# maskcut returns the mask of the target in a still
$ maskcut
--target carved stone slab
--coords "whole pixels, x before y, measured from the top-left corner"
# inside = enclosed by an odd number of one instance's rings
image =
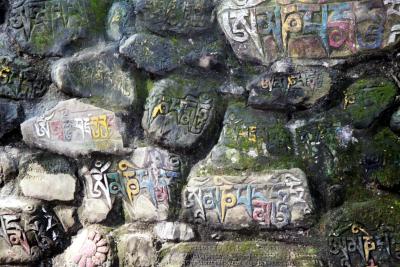
[[[220,226],[226,229],[238,229],[247,227],[251,225],[258,225],[262,228],[273,229],[279,229],[297,227],[305,227],[305,223],[307,216],[311,214],[313,209],[313,205],[305,174],[299,169],[292,169],[290,170],[281,170],[259,173],[255,173],[245,176],[218,176],[190,177],[189,182],[182,195],[183,210],[182,217],[189,222],[197,222]]]
[[[50,82],[49,76],[47,73],[48,65],[43,61],[30,61],[20,58],[17,59],[12,56],[0,53],[0,96],[15,99],[31,99],[41,97],[46,92]]]
[[[285,73],[265,73],[254,80],[248,85],[248,89],[250,92],[248,103],[253,107],[261,109],[293,109],[297,107],[304,108],[310,108],[318,101],[322,99],[329,94],[331,87],[332,80],[327,70],[322,67],[297,67],[296,69]]]
[[[170,203],[179,197],[177,187],[182,179],[181,168],[181,159],[174,154],[171,154],[164,150],[153,147],[143,147],[135,150],[131,158],[128,158],[117,161],[104,161],[96,160],[91,168],[85,167],[81,170],[85,179],[86,195],[84,201],[82,213],[81,217],[85,218],[89,221],[99,221],[104,220],[111,209],[116,196],[120,196],[123,200],[126,219],[132,221],[154,221],[167,220],[169,213]],[[94,207],[101,207],[102,211],[92,208]],[[99,214],[97,218],[95,214]]]
[[[174,77],[156,82],[146,102],[144,115],[142,121],[142,125],[149,138],[167,147],[182,149],[192,148],[200,142],[213,135],[218,122],[220,113],[222,106],[216,93],[217,86],[214,81],[210,83],[207,79],[186,79]]]
[[[10,12],[7,26],[8,30],[23,50],[33,54],[62,54],[65,47],[79,38],[90,36],[99,31],[104,21],[100,18],[103,12],[106,17],[106,12],[101,10],[107,8],[110,2],[107,0],[96,2],[85,0],[45,0],[41,1],[35,0],[19,0],[10,2]]]
[[[88,154],[95,151],[100,152],[117,154],[126,152],[123,146],[123,141],[121,136],[122,124],[119,118],[113,112],[80,102],[76,99],[73,99],[61,102],[55,107],[39,117],[35,117],[24,122],[21,126],[24,141],[29,145],[52,151],[61,154],[73,157]]]
[[[131,70],[122,58],[118,56],[116,47],[111,45],[104,47],[97,47],[86,50],[71,57],[62,59],[54,63],[52,67],[52,79],[59,89],[69,94],[79,97],[91,97],[100,98],[102,103],[128,107],[136,100],[136,85]]]
[[[258,0],[224,0],[217,10],[219,23],[237,56],[241,59],[267,64],[284,57],[289,57],[303,59],[325,59],[344,58],[367,51],[376,51],[397,43],[400,30],[400,16],[399,3],[393,0],[347,1],[347,2],[327,0],[320,1],[314,0],[278,0],[274,1]]]
[[[9,197],[5,198],[0,198],[0,264],[27,263],[36,261],[52,251],[56,251],[60,244],[63,233],[62,227],[56,218],[42,205],[40,201],[19,197]]]

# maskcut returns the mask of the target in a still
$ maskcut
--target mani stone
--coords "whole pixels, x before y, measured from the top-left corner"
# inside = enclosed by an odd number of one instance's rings
[[[123,126],[121,121],[113,112],[83,103],[76,99],[70,99],[70,100],[59,102],[55,107],[39,117],[35,117],[28,120],[21,124],[21,129],[24,142],[32,146],[75,158],[79,155],[86,155],[92,152],[100,152],[112,154],[117,154],[126,153],[127,149],[124,148],[121,133]]]
[[[195,238],[195,235],[193,230],[188,224],[177,222],[161,222],[154,226],[154,227],[153,231],[157,237],[159,239],[165,241],[189,241]]]
[[[104,31],[104,23],[111,1],[107,0],[46,0],[42,1],[32,0],[23,0],[10,2],[10,12],[8,19],[7,28],[12,37],[16,40],[23,51],[31,54],[46,55],[62,55],[74,45],[83,40],[89,41]]]
[[[229,174],[240,174],[244,171],[254,171],[267,168],[271,163],[279,161],[280,157],[288,158],[293,154],[292,143],[289,130],[285,126],[286,120],[286,116],[283,114],[258,110],[253,109],[240,102],[232,102],[229,105],[225,114],[222,131],[218,142],[212,149],[205,159],[201,161],[192,168],[192,174],[200,175]]]
[[[118,237],[118,250],[119,266],[123,267],[138,266],[155,266],[157,258],[157,254],[154,239],[152,235],[148,233],[128,233],[122,235]]]
[[[9,132],[17,128],[22,119],[23,114],[22,109],[22,108],[19,102],[14,101],[0,98],[0,120],[1,124],[0,131],[0,138],[2,137]]]
[[[347,114],[351,117],[354,127],[358,129],[368,128],[379,116],[393,104],[397,93],[397,87],[393,82],[386,78],[369,78],[365,79],[361,79],[352,84],[349,88],[346,89],[344,95],[343,108]]]
[[[122,198],[125,217],[126,222],[141,221],[149,222],[156,221],[162,221],[167,219],[174,207],[170,207],[179,197],[181,185],[183,181],[182,174],[183,165],[181,161],[180,157],[165,150],[153,147],[140,147],[135,150],[132,156],[122,158],[117,161],[96,159],[88,166],[84,166],[81,171],[81,175],[85,177],[85,195],[82,206],[79,211],[81,221],[90,223],[103,221],[111,210],[116,197]]]
[[[174,76],[170,78],[159,81],[155,83],[149,96],[146,102],[144,115],[142,121],[142,126],[150,139],[166,147],[174,149],[193,149],[203,141],[213,138],[222,117],[223,105],[216,92],[219,86],[218,82],[204,78],[200,79],[188,79]]]
[[[136,31],[135,24],[135,19],[134,6],[132,3],[122,2],[115,2],[109,11],[107,21],[107,34],[108,38],[114,41],[120,41],[123,37],[132,35]]]
[[[47,158],[42,158],[39,160],[28,162],[21,171],[19,175],[22,179],[20,183],[20,187],[23,194],[25,196],[48,201],[52,201],[56,200],[63,201],[70,201],[74,200],[74,196],[76,189],[76,178],[73,173],[73,169],[67,160],[61,157],[48,156]]]
[[[137,24],[142,25],[150,31],[161,34],[171,33],[180,34],[191,35],[210,29],[213,25],[213,18],[214,0],[186,0],[176,1],[154,0],[138,0],[136,3],[136,7],[135,11],[138,15],[137,17],[138,21]]]
[[[120,53],[124,56],[136,63],[138,68],[142,68],[147,71],[155,74],[162,75],[177,68],[179,65],[180,59],[177,55],[177,50],[174,44],[168,39],[156,36],[156,35],[141,33],[137,33],[128,38],[120,47]]]
[[[108,235],[108,231],[105,227],[98,225],[92,225],[82,229],[72,240],[71,245],[61,254],[52,259],[52,266],[57,267],[85,266],[100,267],[108,267],[113,266],[114,256],[112,247],[113,241]]]
[[[47,89],[50,83],[49,75],[47,74],[48,70],[48,64],[42,60],[29,60],[9,54],[0,50],[0,97],[3,97],[15,99],[34,99],[43,96]]]
[[[293,0],[285,1],[247,0],[249,1],[223,0],[217,9],[217,13],[219,24],[226,36],[238,58],[242,60],[255,62],[267,65],[279,59],[286,57],[301,59],[330,59],[345,58],[363,53],[376,52],[385,48],[394,46],[398,41],[400,19],[392,1],[361,1],[335,2],[323,3],[316,1],[309,1],[306,6],[300,1]]]
[[[237,230],[257,225],[260,229],[271,229],[306,228],[310,226],[310,216],[313,211],[313,205],[306,177],[303,171],[299,169],[292,169],[288,170],[272,170],[238,176],[219,175],[209,176],[189,176],[189,181],[182,194],[182,219],[191,223],[200,223],[232,230]]]
[[[61,241],[63,236],[63,230],[57,219],[40,201],[22,197],[7,197],[5,198],[0,198],[0,265],[5,264],[33,264],[45,256],[49,257],[52,252],[60,248]]]
[[[63,206],[58,206],[54,207],[54,211],[63,227],[64,231],[68,232],[72,230],[77,226],[77,222],[75,218],[76,211],[76,207],[67,206],[61,205]]]
[[[109,104],[115,106],[130,107],[137,98],[136,91],[136,84],[129,64],[126,63],[123,58],[119,56],[117,47],[112,45],[102,47],[93,47],[77,54],[69,58],[64,58],[55,62],[52,67],[52,79],[56,86],[65,93],[79,97],[84,97],[93,99],[105,106]]]
[[[320,67],[296,67],[294,70],[283,73],[273,73],[269,72],[260,76],[248,84],[247,90],[250,91],[249,95],[248,104],[253,107],[259,109],[264,109],[293,110],[297,108],[310,108],[329,94],[332,80],[327,69]]]
[[[320,267],[324,266],[322,260],[319,255],[319,248],[312,245],[300,245],[290,244],[283,242],[253,241],[226,241],[224,242],[199,242],[181,243],[170,246],[170,245],[163,247],[160,252],[160,267],[167,267],[174,266],[179,267],[188,266],[193,267],[197,266],[208,267],[220,266],[218,267],[244,266],[267,266],[280,267],[295,266]]]

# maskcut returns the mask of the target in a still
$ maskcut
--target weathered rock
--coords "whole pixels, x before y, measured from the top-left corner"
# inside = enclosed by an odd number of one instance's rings
[[[138,68],[142,68],[149,72],[162,75],[178,67],[180,59],[176,54],[177,50],[172,42],[168,39],[149,34],[139,33],[132,36],[123,43],[120,48],[120,53],[136,63]]]
[[[104,20],[107,14],[107,10],[110,5],[111,1],[107,0],[101,1],[97,0],[93,1],[85,0],[58,0],[54,1],[48,0],[38,2],[35,0],[24,0],[22,1],[13,1],[10,7],[10,11],[7,28],[10,33],[24,51],[28,53],[45,55],[49,54],[56,55],[64,54],[65,50],[80,39],[90,40],[104,30]]]
[[[247,87],[250,92],[248,102],[250,106],[261,109],[280,109],[309,108],[329,94],[331,86],[331,80],[329,72],[324,67],[296,67],[295,69],[284,73],[265,73],[251,82]]]
[[[225,267],[232,266],[272,266],[276,267],[295,266],[307,266],[311,267],[324,266],[322,259],[318,254],[319,250],[318,246],[308,245],[293,245],[281,242],[251,241],[242,241],[238,242],[232,241],[214,243],[210,242],[203,242],[183,243],[167,246],[161,250],[160,254],[162,258],[159,266],[175,266],[179,267],[188,266],[202,266],[206,267],[217,266]]]
[[[399,19],[397,12],[392,5],[392,1],[350,1],[343,3],[335,3],[335,1],[320,3],[311,0],[310,5],[303,6],[302,2],[294,1],[279,1],[271,3],[263,0],[240,1],[232,0],[224,0],[218,8],[217,13],[219,23],[238,58],[267,65],[278,59],[288,57],[302,59],[332,59],[348,57],[380,50],[387,47],[395,45],[398,41],[398,27]]]
[[[189,79],[172,77],[155,83],[146,103],[144,115],[142,121],[142,125],[148,137],[164,146],[176,149],[187,149],[196,147],[202,141],[213,137],[220,121],[221,114],[224,108],[216,92],[218,85],[216,81],[205,79]]]
[[[34,146],[54,152],[72,157],[88,154],[92,152],[100,152],[116,154],[126,153],[127,149],[123,145],[123,141],[121,135],[123,128],[122,122],[113,112],[83,103],[76,99],[72,99],[56,104],[58,105],[41,116],[33,118],[26,121],[21,125],[21,130],[24,138],[24,142],[31,146]]]
[[[313,211],[313,205],[305,174],[299,169],[292,169],[290,170],[280,170],[256,173],[240,176],[203,176],[197,177],[189,176],[189,182],[182,195],[183,201],[183,207],[182,218],[187,221],[204,223],[219,226],[225,229],[237,229],[249,227],[251,225],[258,225],[262,228],[271,229],[279,229],[297,227],[309,227],[310,220],[309,216]]]
[[[119,237],[118,248],[118,257],[120,260],[119,266],[141,266],[145,267],[150,266],[155,266],[156,260],[156,249],[154,245],[154,239],[152,235],[147,233],[129,233],[123,235]]]
[[[21,177],[20,186],[22,192],[24,196],[50,201],[58,200],[63,201],[70,201],[74,200],[74,196],[76,189],[76,178],[74,175],[74,169],[67,160],[61,157],[47,156],[49,157],[42,157],[38,160],[33,160],[27,164],[20,172],[19,177]]]
[[[212,24],[213,18],[212,13],[214,6],[214,0],[188,0],[168,2],[161,0],[138,0],[136,3],[136,11],[138,14],[139,23],[145,26],[149,30],[161,34],[171,32],[171,33],[186,34],[194,34],[203,31],[212,27],[213,23]]]
[[[160,222],[154,227],[153,231],[158,239],[160,239],[164,241],[189,241],[193,239],[194,239],[195,235],[193,229],[187,224],[176,222]]]
[[[23,114],[22,113],[22,109],[20,103],[14,101],[3,99],[0,98],[0,120],[1,124],[0,131],[0,138],[4,136],[7,133],[17,128],[22,119]]]
[[[47,209],[40,201],[19,197],[0,198],[0,264],[22,264],[33,263],[46,256],[49,256],[57,251],[60,247],[63,236],[63,230],[57,219]]]
[[[86,217],[96,217],[97,221],[105,218],[112,207],[115,196],[121,196],[123,200],[125,215],[127,221],[158,221],[167,219],[171,212],[170,205],[174,205],[177,198],[179,198],[180,190],[183,179],[182,174],[183,164],[178,156],[167,152],[168,151],[152,147],[142,147],[136,149],[131,157],[118,161],[106,161],[94,160],[92,167],[84,167],[81,171],[85,178],[86,198],[85,196],[81,214]],[[98,209],[99,205],[103,208]]]
[[[111,246],[111,239],[107,236],[107,231],[102,227],[98,225],[93,225],[83,229],[73,239],[71,244],[64,252],[64,253],[58,256],[53,259],[53,266],[58,267],[82,266],[91,267],[89,266],[98,267],[107,267],[112,266],[113,260],[113,256]]]
[[[325,215],[319,229],[324,229],[328,245],[329,257],[327,257],[330,265],[337,266],[337,261],[347,265],[351,262],[352,266],[375,266],[396,266],[400,264],[400,252],[398,248],[400,230],[398,222],[400,218],[400,210],[399,206],[395,204],[399,199],[386,195],[382,197],[375,197],[369,192],[365,201],[358,201],[354,200],[335,210],[331,211]],[[356,251],[346,250],[346,247],[356,244],[360,239],[360,245],[366,248],[365,253],[361,254]],[[384,222],[376,219],[378,218],[384,218]],[[388,237],[390,237],[390,241],[386,241]],[[361,194],[360,190],[356,193]]]
[[[102,47],[94,47],[79,53],[69,58],[64,58],[55,62],[52,67],[52,79],[59,89],[69,94],[80,97],[89,97],[99,100],[96,101],[105,105],[110,104],[116,106],[129,107],[133,104],[137,97],[136,90],[136,84],[133,77],[133,73],[129,66],[117,53],[117,47],[113,45]]]
[[[0,185],[1,185],[7,180],[9,175],[17,172],[18,164],[8,152],[8,151],[9,150],[4,147],[0,147]]]
[[[120,47],[120,53],[132,61],[136,63],[138,67],[155,74],[159,75],[163,75],[176,69],[184,64],[193,67],[197,67],[209,70],[217,68],[222,68],[225,60],[222,40],[218,36],[211,34],[207,36],[202,36],[195,38],[172,38],[162,37],[155,35],[143,33],[137,33],[125,41]]]
[[[285,128],[286,116],[282,114],[270,112],[265,112],[247,107],[242,103],[238,102],[234,102],[228,105],[224,120],[222,132],[218,142],[213,148],[205,159],[199,162],[192,170],[191,175],[196,175],[200,176],[207,175],[241,175],[243,171],[255,171],[268,168],[272,165],[284,158],[285,163],[293,152],[289,129]]]
[[[219,93],[226,95],[228,95],[238,97],[244,97],[246,93],[246,91],[244,87],[232,82],[228,82],[224,84],[218,89]]]
[[[50,83],[50,78],[48,74],[48,65],[46,61],[40,60],[30,60],[19,57],[18,58],[8,52],[0,50],[0,96],[15,99],[32,99],[40,97],[45,93]]]
[[[390,125],[390,126],[393,131],[398,132],[400,131],[400,109],[399,109],[394,113],[393,114],[391,118]]]
[[[75,218],[76,213],[76,209],[75,207],[65,206],[57,206],[53,209],[63,227],[65,232],[68,232],[73,230],[77,226],[77,222]]]
[[[351,119],[340,109],[332,109],[330,111],[313,115],[305,114],[300,116],[296,116],[286,125],[292,133],[293,146],[295,151],[296,157],[304,162],[306,172],[310,185],[318,195],[319,199],[318,204],[322,206],[333,207],[343,202],[344,192],[337,187],[332,187],[331,189],[335,190],[332,194],[329,190],[331,186],[340,186],[338,183],[348,175],[353,176],[352,171],[356,170],[362,157],[357,148],[359,140],[351,123]]]
[[[400,162],[400,137],[395,134],[388,128],[384,128],[377,133],[370,139],[365,139],[363,143],[363,155],[364,157],[362,161],[366,176],[366,177],[372,181],[377,181],[381,186],[394,189],[400,186],[400,170],[399,166]]]
[[[121,2],[115,2],[112,6],[108,13],[107,26],[107,34],[108,38],[114,41],[120,41],[123,37],[128,36],[134,34],[136,30],[135,25],[135,18],[134,7],[133,3]]]
[[[353,125],[357,128],[368,128],[373,122],[376,119],[392,104],[395,98],[397,90],[393,82],[392,82],[386,78],[370,78],[359,80],[346,89],[343,107],[350,116],[351,116]]]

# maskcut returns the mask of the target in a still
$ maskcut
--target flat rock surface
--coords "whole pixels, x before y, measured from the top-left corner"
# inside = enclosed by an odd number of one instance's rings
[[[80,155],[85,155],[95,151],[114,154],[123,153],[127,151],[123,146],[123,141],[121,136],[122,124],[120,120],[113,112],[80,102],[79,100],[72,99],[58,103],[56,107],[48,111],[40,117],[36,117],[24,122],[21,126],[21,130],[25,141],[28,145],[49,150],[53,152],[73,157]]]

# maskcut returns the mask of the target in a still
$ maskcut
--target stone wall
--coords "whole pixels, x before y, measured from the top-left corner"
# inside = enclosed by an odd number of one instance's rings
[[[400,1],[394,0],[341,1],[324,0],[0,0],[0,266],[102,267],[125,266],[278,266],[381,267],[400,266],[400,53]]]

